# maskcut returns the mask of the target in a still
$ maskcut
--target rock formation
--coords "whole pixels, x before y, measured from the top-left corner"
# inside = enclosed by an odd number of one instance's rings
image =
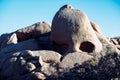
[[[67,7],[66,5],[61,8],[60,9],[55,15],[52,22],[51,31],[51,39],[54,45],[55,44],[63,46],[66,45],[68,49],[66,53],[72,52],[76,52],[76,51],[80,52],[82,51],[90,53],[95,52],[100,52],[102,50],[102,46],[101,42],[100,42],[95,34],[95,32],[94,32],[89,20],[87,16],[84,12],[80,11],[81,10],[72,9],[72,7],[68,5]]]
[[[116,37],[108,39],[102,33],[98,24],[92,21],[93,22],[90,21],[85,13],[79,10],[75,9],[70,5],[63,5],[55,15],[53,19],[51,27],[46,21],[36,23],[32,25],[18,30],[10,33],[2,34],[0,37],[0,80],[119,80],[120,78],[120,37]]]
[[[50,34],[51,28],[49,23],[44,21],[40,22],[39,22],[32,25],[18,30],[13,33],[16,33],[17,34],[18,42],[19,42],[32,38],[37,38],[41,36],[46,36]]]
[[[34,72],[36,75],[37,76],[39,74],[43,76],[42,73],[46,74],[46,75],[50,74],[49,75],[51,74],[50,71],[48,71],[49,66],[50,62],[59,63],[60,61],[61,55],[56,52],[52,51],[38,51],[22,50],[24,51],[20,51],[15,53],[9,53],[5,54],[7,53],[0,54],[1,61],[0,68],[1,69],[0,73],[0,77],[5,77],[5,78],[9,77],[14,79],[13,80],[17,79],[18,78],[22,78],[22,77],[26,78],[24,74],[27,74],[31,72],[31,74],[32,72],[31,76],[34,76],[32,75]],[[41,73],[39,72],[37,75],[36,71],[37,72],[40,71],[41,71]],[[23,79],[26,80],[28,79]]]

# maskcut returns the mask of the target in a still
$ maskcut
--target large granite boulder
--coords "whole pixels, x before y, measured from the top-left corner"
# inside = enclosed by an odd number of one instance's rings
[[[1,48],[0,53],[9,53],[9,52],[17,52],[22,50],[51,50],[51,41],[50,41],[50,36],[42,36],[42,37],[38,37],[37,39],[29,39],[29,40],[25,40],[25,41],[23,41],[16,44],[15,43],[14,44],[12,43],[6,46],[5,48]],[[10,41],[9,38],[8,41]],[[5,42],[5,41],[4,41]],[[4,44],[5,44],[5,43]]]
[[[67,52],[66,53],[72,52],[76,52],[76,51],[80,52],[82,51],[90,53],[95,52],[100,52],[102,49],[102,45],[98,38],[97,37],[94,31],[86,14],[83,12],[79,10],[73,9],[72,8],[70,5],[66,5],[61,8],[60,9],[55,15],[52,22],[51,31],[51,40],[53,43],[53,45],[57,44],[58,45],[62,47],[63,47],[67,48]]]
[[[3,53],[17,52],[23,50],[40,50],[40,46],[36,40],[34,39],[30,39],[22,42],[20,42],[16,44],[12,44],[0,50],[0,54]]]
[[[18,30],[13,33],[16,33],[17,34],[18,42],[19,42],[33,38],[39,38],[41,36],[46,36],[50,34],[51,28],[49,23],[44,21],[40,22],[39,22],[32,25]]]
[[[75,68],[73,67],[77,64],[78,65],[80,65],[86,61],[87,61],[93,58],[93,56],[89,55],[87,54],[89,53],[83,52],[75,52],[73,53],[68,53],[62,60],[60,64],[60,68],[66,69]]]

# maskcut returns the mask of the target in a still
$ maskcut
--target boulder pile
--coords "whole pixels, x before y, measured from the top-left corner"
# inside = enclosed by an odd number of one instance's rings
[[[86,14],[82,11],[77,9],[75,9],[70,5],[64,5],[58,10],[53,19],[51,25],[47,22],[45,21],[39,22],[27,27],[18,30],[10,33],[5,33],[0,36],[0,80],[116,80],[120,79],[120,38],[118,37],[108,39],[108,38],[103,35],[100,29],[99,25],[92,21],[90,21]]]

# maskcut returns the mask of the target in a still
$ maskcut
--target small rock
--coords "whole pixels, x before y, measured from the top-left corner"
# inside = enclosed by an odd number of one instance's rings
[[[36,69],[34,68],[36,68],[34,64],[30,62],[27,62],[27,64],[25,66],[26,69],[30,72],[34,70]]]
[[[74,9],[72,5],[68,4],[67,4],[63,6],[58,10],[62,10],[67,8],[68,9]]]

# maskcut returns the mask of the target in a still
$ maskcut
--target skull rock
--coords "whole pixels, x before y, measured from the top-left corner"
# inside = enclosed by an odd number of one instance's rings
[[[51,40],[53,44],[53,47],[55,43],[55,45],[64,46],[66,49],[67,47],[66,53],[73,52],[80,52],[82,51],[90,53],[93,52],[100,52],[102,48],[102,45],[98,39],[96,35],[94,30],[93,29],[87,16],[85,13],[79,10],[73,9],[72,6],[71,7],[67,7],[71,5],[69,5],[64,5],[64,6],[59,9],[59,10],[55,15],[52,22],[51,33]]]

